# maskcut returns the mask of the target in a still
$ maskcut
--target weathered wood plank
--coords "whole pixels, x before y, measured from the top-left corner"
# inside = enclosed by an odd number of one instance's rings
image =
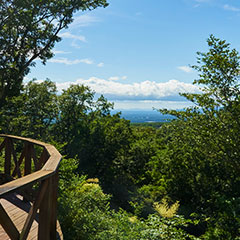
[[[18,240],[19,238],[19,233],[16,227],[12,221],[9,217],[2,205],[1,203],[0,205],[0,223],[1,225],[12,240]]]
[[[7,200],[3,199],[0,200],[0,201],[2,204],[2,205],[14,223],[20,233],[21,229],[22,230],[24,222],[26,221],[27,215],[28,214],[27,212],[22,210],[22,208],[24,209],[27,207],[24,207],[30,203],[22,202],[21,200],[21,204],[23,205],[16,207],[14,204],[14,202],[8,202]],[[29,234],[27,238],[29,240],[37,240],[38,234],[38,212],[36,218],[34,221],[30,230]],[[10,239],[1,226],[0,224],[0,239],[3,240],[10,240]],[[57,222],[57,239],[59,240],[63,239],[63,233],[62,235],[61,227],[58,221]],[[8,210],[13,207],[14,207],[18,209],[17,215],[16,213],[17,219],[13,214],[12,216],[11,212]],[[22,199],[22,196],[16,195],[19,199]],[[13,194],[9,195],[12,196],[12,195]]]
[[[9,203],[7,206],[5,203],[4,207],[8,209],[8,214],[12,214],[10,215],[13,216],[15,219],[17,216],[19,211],[18,207],[17,207],[14,205]]]
[[[41,185],[40,190],[39,189],[38,194],[35,201],[32,206],[30,210],[27,218],[21,233],[20,236],[20,240],[26,240],[29,232],[30,230],[35,217],[38,209],[40,205],[45,193],[48,186],[48,180],[44,180]]]
[[[38,226],[33,226],[31,229],[30,235],[29,235],[28,239],[31,240],[36,240],[38,236]]]
[[[26,220],[27,216],[27,212],[24,212],[19,209],[18,208],[18,212],[17,215],[13,216],[11,216],[13,221],[19,232],[20,233],[23,227],[24,223]]]
[[[30,209],[31,205],[29,202],[26,202],[22,201],[23,197],[22,196],[17,194],[17,195],[13,193],[14,194],[10,194],[5,198],[1,198],[0,201],[5,210],[14,223],[14,224],[20,233],[21,232],[28,215],[29,210],[27,209]],[[27,238],[28,240],[32,238],[32,236],[36,236],[34,228],[38,228],[38,220],[37,215],[35,220],[34,218],[34,221],[30,230],[30,232]],[[10,239],[0,225],[0,239],[3,240],[10,240]],[[17,212],[12,212],[8,210],[13,207],[13,206],[17,208]],[[33,239],[37,240],[37,238]]]

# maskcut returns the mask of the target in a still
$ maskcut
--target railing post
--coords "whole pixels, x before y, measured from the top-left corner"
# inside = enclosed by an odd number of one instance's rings
[[[11,147],[9,138],[6,137],[5,142],[5,157],[4,170],[5,174],[6,174],[10,175],[11,167]]]
[[[44,148],[41,154],[40,158],[38,162],[37,170],[41,168],[46,162],[48,159],[49,155],[46,149]]]
[[[31,144],[27,143],[25,143],[26,145],[25,161],[24,172],[24,174],[25,176],[31,173]]]
[[[51,211],[49,201],[50,203],[50,179],[47,179],[48,184],[47,188],[40,205],[39,212],[39,219],[38,236],[38,240],[50,240],[50,215]]]
[[[51,210],[52,208],[50,223],[50,239],[57,239],[56,231],[57,229],[57,225],[56,227],[57,221],[57,201],[58,183],[59,180],[58,169],[56,173],[52,178],[52,188],[51,205]]]
[[[24,172],[24,176],[29,175],[27,174],[31,174],[31,156],[32,158],[31,149],[31,144],[27,142],[25,142],[25,150],[26,148],[25,157]],[[31,188],[27,187],[24,190],[24,196],[23,200],[25,201],[29,201],[29,197],[27,197],[31,191]]]
[[[48,181],[48,186],[46,192],[46,193],[43,198],[39,209],[39,220],[38,239],[41,240],[56,240],[57,238],[56,232],[57,228],[57,198],[58,178],[58,172],[46,181]]]

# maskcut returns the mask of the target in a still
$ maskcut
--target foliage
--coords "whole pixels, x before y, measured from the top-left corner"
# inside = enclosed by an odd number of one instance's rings
[[[34,0],[2,0],[0,7],[0,53],[0,107],[4,106],[4,100],[8,97],[17,96],[22,88],[22,79],[28,74],[31,66],[34,66],[34,61],[37,57],[45,64],[46,61],[53,56],[52,50],[56,42],[59,42],[61,39],[58,35],[61,30],[68,27],[68,26],[73,20],[73,14],[77,11],[82,11],[91,10],[100,7],[105,7],[108,5],[106,0],[86,0],[82,1],[76,0],[65,0],[61,1],[53,0],[38,1]]]
[[[220,40],[211,35],[208,40],[209,50],[207,53],[198,53],[198,65],[192,67],[199,72],[199,79],[193,83],[201,85],[202,93],[198,94],[181,94],[196,105],[183,111],[177,111],[159,110],[163,113],[172,114],[178,118],[168,125],[164,125],[159,131],[163,138],[164,145],[159,150],[156,156],[153,156],[149,163],[149,174],[155,189],[162,189],[157,198],[161,198],[164,193],[168,194],[174,199],[179,199],[190,211],[193,210],[206,215],[210,218],[206,235],[210,236],[209,239],[234,239],[240,235],[239,229],[239,221],[235,214],[239,211],[234,199],[239,196],[239,158],[240,154],[238,146],[240,142],[239,135],[240,126],[239,121],[240,106],[239,101],[239,63],[240,57],[235,49],[231,50],[229,44],[222,40]]]
[[[73,177],[69,185],[61,189],[61,193],[59,199],[59,219],[66,239],[93,239],[98,231],[105,228],[105,224],[106,218],[105,214],[109,209],[107,202],[110,196],[104,194],[98,184],[86,183],[85,178],[83,177]]]
[[[39,83],[35,81],[31,81],[26,84],[22,90],[21,95],[13,97],[12,99],[7,101],[0,111],[0,117],[2,129],[3,133],[11,133],[16,135],[20,135],[34,138],[36,139],[49,140],[49,129],[55,120],[58,114],[57,104],[56,85],[48,79],[44,81]]]
[[[133,139],[131,142],[129,151],[125,154],[123,161],[122,159],[122,164],[128,173],[135,184],[141,185],[147,182],[149,182],[149,178],[146,174],[147,169],[148,171],[148,166],[147,166],[150,158],[155,155],[158,148],[159,147],[157,135],[157,130],[151,127],[135,127],[132,129]]]
[[[100,232],[96,239],[109,239],[116,240],[114,239],[122,240],[126,240],[131,239],[135,240],[144,239],[154,240],[169,239],[169,240],[176,239],[198,239],[193,236],[185,232],[182,228],[183,226],[187,226],[191,221],[186,220],[182,217],[178,216],[172,219],[167,219],[161,218],[156,214],[149,215],[149,216],[145,221],[144,219],[138,220],[139,219],[131,220],[135,218],[129,218],[125,211],[118,211],[120,212],[113,213],[112,226],[111,228],[105,231]]]
[[[152,127],[157,129],[159,128],[164,124],[166,124],[166,122],[140,122],[142,123],[135,122],[131,122],[131,126],[134,127]]]
[[[114,162],[120,153],[127,150],[131,136],[131,129],[128,121],[121,119],[119,114],[110,115],[110,111],[113,105],[106,100],[103,96],[99,97],[95,102],[94,97],[94,93],[89,88],[82,85],[72,85],[59,96],[58,106],[59,112],[56,122],[53,127],[53,131],[57,141],[60,142],[68,142],[63,153],[70,157],[77,157],[79,160],[78,170],[83,172],[90,177],[99,177],[99,178],[112,181],[112,179],[119,169]]]
[[[163,198],[159,204],[159,202],[155,202],[154,205],[155,210],[159,213],[162,217],[171,218],[175,216],[178,210],[180,205],[179,202],[180,201],[177,201],[171,205],[170,206],[166,198]]]
[[[115,240],[117,239],[122,240],[133,239],[137,240],[142,239],[156,240],[163,239],[186,239],[187,237],[190,239],[196,239],[187,233],[182,229],[192,221],[186,220],[183,217],[177,216],[171,219],[165,219],[158,216],[157,214],[151,215],[146,219],[137,219],[136,217],[129,215],[126,211],[122,210],[117,211],[110,210],[109,205],[110,196],[103,193],[101,188],[98,183],[89,183],[84,176],[78,177],[69,175],[70,166],[73,166],[73,171],[75,169],[74,164],[74,160],[63,160],[60,169],[61,172],[60,177],[59,216],[65,239],[87,239],[91,240],[95,239],[102,240],[110,239]]]
[[[201,87],[201,93],[197,94],[186,93],[181,94],[196,105],[183,111],[178,111],[162,109],[161,112],[174,115],[175,119],[158,127],[131,125],[129,121],[122,119],[120,113],[110,114],[114,105],[101,95],[97,100],[95,94],[90,88],[82,85],[73,85],[58,95],[55,84],[48,80],[42,82],[32,81],[23,87],[19,96],[8,98],[0,113],[1,132],[37,138],[54,143],[66,157],[61,164],[60,173],[59,216],[66,239],[194,239],[189,232],[204,239],[239,239],[240,233],[240,201],[239,197],[240,169],[240,141],[239,134],[240,126],[239,117],[240,113],[239,84],[239,56],[236,50],[231,50],[229,44],[210,35],[208,41],[209,51],[205,53],[198,53],[198,65],[192,67],[199,72],[199,79],[193,82]],[[193,211],[197,214],[199,221],[187,221]],[[176,214],[183,214],[185,218]]]

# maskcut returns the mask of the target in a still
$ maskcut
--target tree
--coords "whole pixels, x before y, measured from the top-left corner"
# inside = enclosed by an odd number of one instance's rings
[[[58,115],[57,100],[57,90],[55,84],[48,79],[40,83],[33,81],[28,82],[23,88],[19,96],[15,96],[8,100],[4,106],[0,110],[0,119],[2,130],[5,133],[30,137],[44,141],[48,141],[50,137],[49,132]]]
[[[95,102],[94,97],[94,92],[89,87],[81,85],[71,85],[67,90],[63,90],[63,92],[59,98],[58,104],[59,112],[53,133],[56,137],[56,141],[63,143],[67,142],[63,153],[70,157],[76,157],[80,159],[79,166],[82,171],[92,177],[106,177],[109,172],[111,176],[114,174],[113,169],[114,162],[120,151],[128,147],[131,134],[130,125],[128,121],[120,118],[120,114],[111,115],[111,109],[113,108],[113,104],[108,102],[102,95]]]
[[[84,139],[85,134],[88,134],[88,118],[87,113],[91,111],[93,107],[93,102],[94,94],[89,87],[81,85],[71,85],[68,89],[64,90],[62,94],[59,96],[58,101],[59,115],[58,115],[56,123],[54,127],[54,132],[59,134],[56,134],[57,141],[62,142],[62,143],[67,142],[66,151],[66,155],[73,157],[77,154],[76,150],[80,148],[79,142],[82,142],[82,139]]]
[[[199,65],[192,66],[192,68],[198,71],[200,78],[194,81],[193,83],[204,87],[202,89],[204,94],[183,94],[188,100],[192,101],[202,108],[207,109],[216,110],[219,108],[231,109],[233,103],[239,102],[239,98],[240,90],[239,86],[240,68],[240,57],[238,52],[234,49],[230,49],[230,44],[223,40],[218,39],[211,34],[207,42],[210,50],[206,53],[197,52],[197,62]]]
[[[180,200],[181,204],[187,206],[189,211],[195,211],[209,217],[208,239],[235,239],[239,234],[240,221],[236,214],[240,211],[239,205],[240,161],[240,152],[239,148],[240,140],[239,136],[240,126],[239,118],[240,112],[240,90],[239,85],[240,63],[240,56],[236,50],[230,48],[230,44],[211,35],[207,41],[209,49],[206,53],[202,53],[198,52],[197,65],[193,66],[199,73],[199,79],[195,80],[193,84],[199,84],[203,93],[197,94],[186,93],[181,94],[196,105],[183,111],[176,111],[160,110],[161,112],[175,115],[178,119],[167,125],[163,126],[160,130],[165,143],[159,150],[157,156],[151,159],[149,165],[149,173],[151,176],[153,185],[152,189],[159,192],[158,198],[162,198],[161,194],[167,193],[174,199]]]
[[[91,10],[100,7],[105,7],[109,4],[104,0],[46,0],[42,1],[36,0],[2,0],[0,6],[0,89],[0,107],[3,106],[5,99],[19,94],[22,87],[23,78],[29,73],[31,66],[34,66],[34,59],[39,58],[44,65],[47,60],[53,56],[52,50],[56,42],[59,42],[61,39],[58,35],[61,30],[68,27],[68,26],[73,20],[73,14],[77,11],[82,11]]]

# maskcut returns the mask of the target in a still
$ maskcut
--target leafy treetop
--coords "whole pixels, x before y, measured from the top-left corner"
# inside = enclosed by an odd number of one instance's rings
[[[0,6],[0,89],[0,107],[4,104],[4,100],[8,97],[18,95],[21,89],[24,76],[29,73],[30,67],[34,65],[34,60],[38,58],[45,64],[47,60],[53,56],[52,50],[56,42],[59,42],[61,39],[58,35],[61,30],[68,27],[68,26],[73,20],[73,14],[77,11],[81,11],[92,10],[98,7],[106,7],[108,4],[106,0],[2,0]]]
[[[192,116],[193,113],[198,112],[199,114],[199,108],[205,113],[217,114],[221,110],[227,110],[232,113],[239,103],[240,90],[239,86],[240,66],[240,56],[236,49],[231,49],[229,44],[225,40],[221,40],[212,35],[207,40],[207,42],[209,49],[207,53],[197,52],[197,65],[193,65],[192,68],[198,71],[200,79],[194,80],[193,84],[198,84],[203,92],[195,94],[189,93],[180,93],[180,95],[185,97],[196,105],[196,107],[186,109],[186,111],[169,111],[165,109],[159,110],[163,113],[166,113],[174,115],[180,118],[184,118],[188,116]]]

